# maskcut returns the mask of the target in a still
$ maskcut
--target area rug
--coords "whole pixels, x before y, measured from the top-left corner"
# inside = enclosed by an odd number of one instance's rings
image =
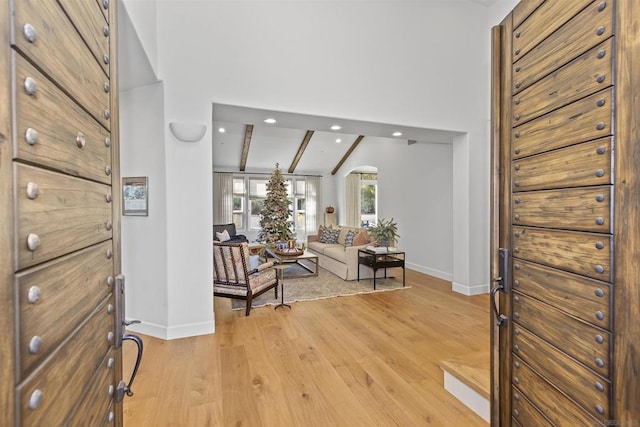
[[[320,267],[318,276],[311,276],[299,278],[286,277],[299,274],[302,269],[294,264],[285,270],[284,285],[284,300],[288,303],[329,298],[388,291],[411,288],[407,286],[402,288],[402,278],[376,278],[376,291],[373,290],[373,279],[362,279],[358,281],[347,281]],[[271,290],[253,299],[252,308],[268,305],[275,305],[280,303],[280,289],[277,301],[274,297],[274,292]],[[246,306],[244,300],[231,299],[233,310],[244,310]]]

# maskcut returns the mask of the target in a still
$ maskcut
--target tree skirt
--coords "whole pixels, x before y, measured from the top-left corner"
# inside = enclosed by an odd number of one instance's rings
[[[291,278],[286,275],[296,275],[303,271],[301,267],[293,264],[285,270],[284,287],[284,299],[287,303],[336,297],[387,291],[401,289],[408,289],[409,285],[403,288],[401,278],[376,278],[376,291],[373,290],[373,279],[362,279],[358,281],[347,281],[320,267],[318,276],[311,276],[299,278]],[[277,301],[274,297],[274,291],[270,290],[254,299],[252,304],[252,308],[268,305],[275,305],[281,302],[280,288]],[[246,306],[244,300],[232,299],[232,310],[244,310]]]

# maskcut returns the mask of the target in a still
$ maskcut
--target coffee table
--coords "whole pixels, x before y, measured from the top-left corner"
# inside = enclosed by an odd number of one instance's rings
[[[260,243],[248,243],[248,247],[250,255],[260,255],[261,251],[265,248],[265,245]]]
[[[318,256],[311,252],[305,250],[303,254],[295,256],[286,256],[276,253],[273,248],[267,248],[265,251],[266,260],[269,261],[269,258],[273,258],[277,264],[282,264],[293,263],[297,264],[307,271],[309,273],[286,276],[288,277],[297,277],[318,276]]]

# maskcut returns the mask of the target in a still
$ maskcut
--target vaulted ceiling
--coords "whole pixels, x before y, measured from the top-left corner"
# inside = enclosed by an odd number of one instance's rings
[[[461,133],[456,132],[353,120],[274,111],[213,103],[213,162],[214,170],[240,172],[264,172],[272,170],[277,162],[284,173],[307,173],[336,174],[345,160],[356,150],[375,149],[375,145],[390,138],[399,144],[422,143],[451,143],[454,136]],[[276,123],[265,123],[266,119],[273,119]]]

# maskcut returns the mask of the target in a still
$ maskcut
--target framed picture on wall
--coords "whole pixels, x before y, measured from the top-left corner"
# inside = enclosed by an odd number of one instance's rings
[[[148,181],[147,177],[122,177],[122,190],[123,204],[122,202],[123,215],[134,216],[148,216],[149,209],[148,200]]]

